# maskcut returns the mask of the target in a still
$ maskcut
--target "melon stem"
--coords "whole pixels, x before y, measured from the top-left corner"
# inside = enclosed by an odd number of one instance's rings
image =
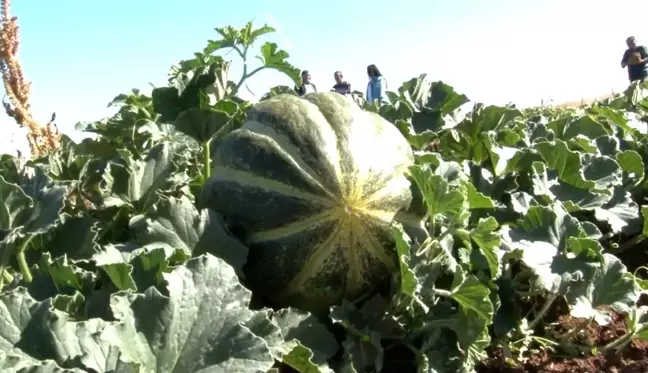
[[[16,258],[21,274],[22,272],[23,280],[27,283],[31,283],[33,279],[31,272],[25,258],[25,252],[32,239],[36,236],[32,235],[28,235],[24,241],[20,245],[16,252]]]
[[[204,160],[203,164],[203,184],[207,182],[207,181],[210,177],[211,169],[210,160],[211,162],[210,149],[210,139],[203,144],[203,156]]]

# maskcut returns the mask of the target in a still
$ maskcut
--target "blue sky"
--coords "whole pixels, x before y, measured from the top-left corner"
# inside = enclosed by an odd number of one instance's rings
[[[322,90],[331,89],[334,70],[341,70],[355,89],[364,90],[366,83],[366,65],[376,63],[393,90],[406,80],[426,71],[434,80],[443,80],[475,101],[502,104],[512,101],[522,105],[536,105],[543,99],[562,101],[600,95],[626,87],[626,73],[619,65],[627,35],[636,35],[640,43],[648,42],[648,31],[639,14],[648,14],[648,1],[644,0],[417,0],[388,1],[384,0],[277,1],[259,0],[226,1],[186,0],[182,1],[156,0],[60,0],[53,6],[44,6],[44,1],[14,0],[11,12],[18,17],[22,42],[20,56],[27,78],[32,82],[32,108],[37,119],[45,121],[56,111],[60,130],[77,138],[73,131],[75,122],[97,120],[112,113],[105,105],[117,94],[138,88],[150,93],[149,83],[164,85],[170,65],[203,48],[207,40],[218,37],[213,28],[230,24],[239,28],[252,18],[258,26],[267,23],[280,31],[262,40],[276,42],[291,54],[290,61],[299,68],[310,70],[315,84]],[[0,138],[0,153],[14,148],[26,149],[23,133],[4,113],[0,113],[0,126],[6,131]],[[271,86],[290,83],[284,76],[270,72],[262,72],[251,79],[249,86],[259,97]],[[228,54],[234,60],[233,81],[241,74],[234,54]]]

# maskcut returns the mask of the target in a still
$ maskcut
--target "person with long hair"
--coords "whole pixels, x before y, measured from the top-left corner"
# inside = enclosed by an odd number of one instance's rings
[[[370,64],[372,65],[367,66],[367,73],[369,80],[367,87],[366,99],[368,102],[372,102],[375,100],[382,101],[385,96],[386,86],[387,86],[386,81],[382,75],[380,71],[375,64]]]

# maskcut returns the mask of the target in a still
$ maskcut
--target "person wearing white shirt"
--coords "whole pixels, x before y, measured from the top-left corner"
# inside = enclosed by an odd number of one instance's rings
[[[317,88],[316,87],[311,81],[311,76],[308,70],[304,70],[301,74],[302,83],[300,87],[295,86],[295,91],[301,96],[305,95],[305,94],[313,92],[317,92]]]

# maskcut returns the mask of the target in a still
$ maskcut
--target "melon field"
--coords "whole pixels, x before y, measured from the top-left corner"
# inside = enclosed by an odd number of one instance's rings
[[[62,134],[58,148],[24,161],[8,153],[0,157],[0,372],[59,373],[257,373],[396,372],[403,373],[602,372],[635,373],[648,371],[648,223],[648,88],[634,83],[622,94],[579,108],[519,108],[476,104],[447,84],[420,74],[387,94],[389,103],[366,102],[358,91],[349,97],[326,91],[300,97],[288,86],[275,86],[255,104],[239,98],[246,81],[268,69],[282,72],[299,84],[299,71],[276,44],[257,40],[274,29],[248,24],[241,28],[222,27],[202,51],[172,67],[167,86],[119,94],[111,104],[119,109],[113,117],[75,127],[93,136],[77,143]],[[230,74],[231,63],[244,63],[243,77]],[[234,50],[235,61],[224,60],[219,53]]]

